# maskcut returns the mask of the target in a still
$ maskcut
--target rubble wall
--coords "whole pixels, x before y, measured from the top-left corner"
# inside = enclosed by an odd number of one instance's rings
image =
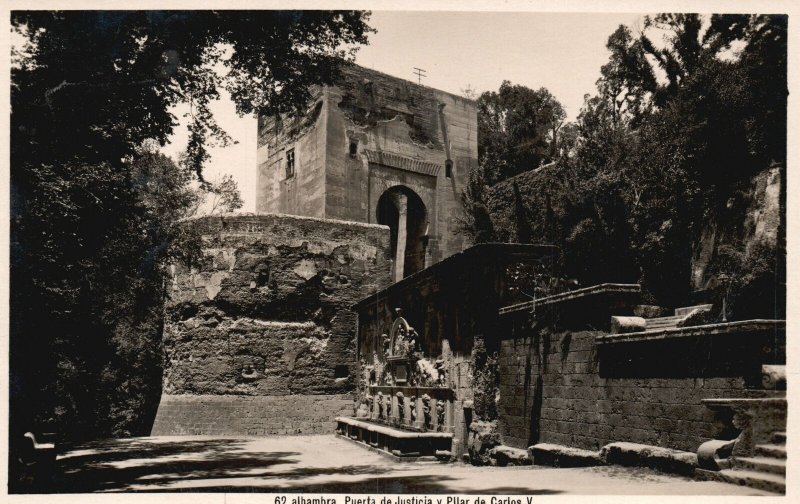
[[[356,314],[349,308],[360,299],[390,284],[389,231],[383,226],[280,215],[239,215],[203,218],[186,223],[200,239],[200,250],[192,265],[172,264],[163,343],[165,359],[162,400],[152,434],[208,433],[242,434],[255,433],[330,432],[334,427],[333,418],[341,413],[347,401],[352,414],[352,393],[354,389]],[[291,429],[266,428],[282,411],[291,419]]]

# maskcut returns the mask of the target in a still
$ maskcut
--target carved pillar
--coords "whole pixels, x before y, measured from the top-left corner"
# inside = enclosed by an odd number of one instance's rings
[[[407,240],[407,198],[405,194],[399,193],[392,193],[391,198],[398,211],[398,226],[394,268],[394,281],[397,282],[403,279],[406,246]]]
[[[391,411],[391,416],[389,420],[393,423],[399,423],[400,416],[399,413],[399,401],[397,396],[393,395],[390,397]]]

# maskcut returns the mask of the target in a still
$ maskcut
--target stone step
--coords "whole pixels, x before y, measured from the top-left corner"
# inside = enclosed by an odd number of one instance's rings
[[[717,481],[746,486],[770,492],[785,494],[786,484],[786,478],[780,475],[743,470],[727,469],[719,471],[713,471],[697,469],[696,473],[698,477],[708,480]]]
[[[646,319],[646,330],[665,328],[675,327],[682,318],[680,317],[660,317],[658,318]]]
[[[647,324],[650,325],[669,324],[676,323],[683,318],[681,317],[658,317],[660,318],[645,319]]]
[[[698,305],[687,307],[676,308],[674,311],[674,314],[682,318],[688,315],[695,310],[707,311],[713,308],[713,304],[704,304],[702,305]]]
[[[670,328],[677,327],[677,322],[664,322],[660,323],[656,323],[650,324],[651,323],[646,324],[647,329],[648,328]]]
[[[786,432],[774,432],[773,435],[773,439],[772,439],[775,444],[785,444],[786,442]]]
[[[781,459],[769,457],[734,457],[731,461],[734,469],[754,471],[781,475],[785,477],[786,471],[786,459]]]
[[[761,456],[777,458],[786,459],[787,454],[785,445],[773,444],[761,444],[755,446],[755,453],[757,456]]]

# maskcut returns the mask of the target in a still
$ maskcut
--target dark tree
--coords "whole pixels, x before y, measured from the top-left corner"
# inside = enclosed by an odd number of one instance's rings
[[[177,233],[174,223],[195,205],[197,196],[187,185],[193,176],[202,183],[202,165],[208,158],[207,143],[230,140],[215,122],[208,107],[222,88],[229,90],[240,113],[288,113],[304,106],[311,86],[332,81],[341,62],[352,57],[351,47],[367,42],[367,12],[300,11],[14,11],[11,25],[28,43],[12,54],[11,125],[11,329],[10,333],[11,437],[30,429],[55,429],[73,438],[147,433],[160,388],[160,337],[163,272],[158,264],[169,255]],[[190,105],[190,140],[186,158],[180,166],[141,147],[154,141],[163,145],[177,124],[170,107],[181,103]],[[232,195],[225,187],[216,187],[223,198]]]
[[[479,161],[488,183],[493,184],[515,175],[535,168],[554,159],[557,155],[557,135],[565,117],[563,107],[546,88],[535,90],[519,85],[513,85],[508,81],[504,81],[497,92],[485,92],[478,98],[478,138]]]
[[[642,283],[650,302],[671,306],[691,301],[693,295],[692,262],[704,229],[716,229],[710,276],[722,274],[739,279],[727,285],[732,314],[782,314],[785,295],[785,216],[780,223],[776,248],[746,247],[741,233],[753,177],[774,165],[781,167],[781,186],[785,188],[787,78],[786,73],[787,16],[747,15],[712,15],[706,24],[700,16],[691,14],[662,14],[645,20],[645,33],[634,37],[626,27],[620,27],[608,38],[609,60],[602,68],[595,95],[587,95],[577,122],[563,125],[557,138],[557,165],[533,172],[515,171],[512,144],[506,122],[515,115],[494,104],[499,98],[492,95],[480,111],[487,137],[480,140],[482,166],[490,183],[480,188],[481,177],[475,177],[467,193],[481,195],[481,204],[467,209],[488,209],[489,221],[499,240],[517,241],[518,217],[524,213],[533,240],[547,240],[562,247],[561,275],[588,284],[606,281]],[[712,299],[720,300],[719,283],[710,279],[706,286]],[[510,180],[488,187],[504,174],[519,173]],[[664,43],[652,42],[661,33]]]

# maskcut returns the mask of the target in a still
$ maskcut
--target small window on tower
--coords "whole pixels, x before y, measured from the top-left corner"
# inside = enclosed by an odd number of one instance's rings
[[[358,148],[358,141],[356,140],[351,140],[350,142],[349,149],[349,153],[350,157],[356,157]]]
[[[445,174],[447,178],[452,178],[452,169],[453,165],[452,160],[448,159],[445,163]]]
[[[295,154],[293,149],[291,149],[286,151],[286,178],[288,179],[294,176],[295,172]]]

